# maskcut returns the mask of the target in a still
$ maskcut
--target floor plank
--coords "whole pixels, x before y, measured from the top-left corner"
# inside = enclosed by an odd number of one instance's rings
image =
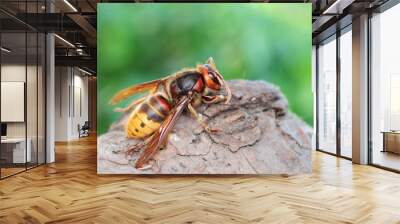
[[[58,143],[56,149],[56,163],[40,167],[0,181],[0,223],[400,223],[400,175],[369,166],[354,165],[349,161],[318,152],[313,153],[313,173],[289,177],[279,176],[164,176],[143,176],[115,175],[97,176],[96,171],[96,138],[90,137],[67,144]]]

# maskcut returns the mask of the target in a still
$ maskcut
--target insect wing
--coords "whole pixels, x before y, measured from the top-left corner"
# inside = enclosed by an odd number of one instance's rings
[[[163,143],[167,140],[167,136],[174,126],[174,125],[179,117],[183,111],[187,106],[189,103],[191,98],[190,98],[186,96],[182,98],[178,104],[175,109],[165,120],[162,124],[160,128],[152,135],[151,139],[147,145],[144,151],[137,161],[135,165],[135,168],[142,168],[144,164],[146,164],[155,154],[160,148]]]
[[[162,79],[158,79],[160,80],[155,80],[132,86],[124,89],[120,91],[116,94],[113,97],[110,101],[110,104],[116,104],[123,100],[124,100],[133,95],[141,92],[146,91],[155,90],[159,84],[164,80]]]

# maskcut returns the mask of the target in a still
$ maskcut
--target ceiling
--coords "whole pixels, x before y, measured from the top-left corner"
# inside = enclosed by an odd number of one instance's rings
[[[335,33],[339,30],[351,24],[352,22],[352,18],[363,13],[373,12],[372,11],[390,0],[313,0],[313,22],[312,26],[313,44],[316,44],[320,42]]]
[[[55,39],[56,51],[56,65],[66,65],[83,67],[95,73],[96,71],[96,58],[97,52],[96,48],[97,32],[97,15],[96,8],[98,3],[103,2],[154,2],[147,0],[142,1],[124,0],[120,1],[108,0],[28,0],[1,0],[0,5],[0,19],[3,33],[15,33],[13,34],[8,34],[3,38],[8,38],[15,41],[15,48],[18,49],[17,44],[23,44],[21,38],[16,33],[23,31],[27,28],[31,30],[42,32],[54,32],[58,35]],[[386,2],[388,0],[272,0],[262,1],[254,0],[253,2],[267,2],[274,3],[278,2],[291,3],[312,3],[313,17],[312,21],[313,25],[313,42],[315,43],[334,32],[338,20],[346,21],[346,17],[351,24],[351,17],[367,10],[372,9]],[[171,2],[167,0],[156,0],[155,2]],[[248,2],[250,1],[234,0],[233,2]],[[174,2],[186,2],[183,0],[174,0]],[[346,22],[341,24],[345,26]],[[215,0],[208,1],[216,2]]]

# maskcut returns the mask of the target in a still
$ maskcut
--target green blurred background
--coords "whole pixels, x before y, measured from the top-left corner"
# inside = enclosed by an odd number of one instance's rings
[[[208,57],[212,56],[225,79],[240,79],[265,80],[279,86],[288,99],[290,109],[312,126],[313,116],[313,97],[311,89],[311,4],[267,4],[263,3],[237,4],[226,4],[214,3],[202,4],[196,3],[192,4],[182,3],[157,4],[153,3],[143,4],[111,4],[101,3],[98,9],[98,135],[106,132],[111,123],[119,117],[119,113],[113,112],[114,106],[107,104],[111,97],[120,90],[132,85],[162,77],[175,72],[184,67],[192,67],[199,63],[205,62]],[[128,104],[129,100],[117,106],[123,107]]]

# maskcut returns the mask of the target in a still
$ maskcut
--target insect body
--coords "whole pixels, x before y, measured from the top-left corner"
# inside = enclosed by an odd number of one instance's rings
[[[137,138],[141,138],[146,137],[154,133],[161,125],[161,124],[169,114],[172,108],[171,104],[161,95],[151,95],[141,104],[137,106],[137,108],[134,112],[130,114],[126,128],[125,127],[127,137]]]
[[[167,137],[172,128],[184,109],[188,109],[189,111],[205,129],[208,132],[213,132],[217,130],[211,128],[202,120],[202,116],[196,112],[195,107],[202,103],[210,104],[224,101],[228,103],[231,97],[231,93],[223,78],[217,69],[212,58],[209,58],[205,64],[199,65],[195,68],[184,69],[176,73],[161,79],[152,81],[129,87],[117,93],[111,101],[113,105],[139,92],[149,91],[148,95],[133,102],[127,107],[116,111],[127,112],[134,108],[130,114],[125,127],[125,133],[128,138],[139,138],[144,140],[142,144],[139,144],[132,148],[127,150],[128,155],[131,154],[139,148],[144,147],[144,151],[136,162],[135,167],[141,168],[154,156],[156,152],[166,144]]]

